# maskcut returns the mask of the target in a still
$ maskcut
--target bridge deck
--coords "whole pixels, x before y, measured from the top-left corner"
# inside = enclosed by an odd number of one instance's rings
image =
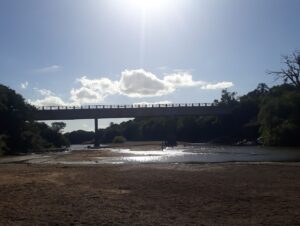
[[[217,106],[209,103],[197,103],[195,104],[166,104],[144,105],[91,105],[78,107],[74,107],[66,106],[68,107],[56,106],[40,107],[32,113],[34,120],[63,120],[86,119],[109,118],[124,118],[147,117],[172,116],[210,115],[219,115],[230,114],[231,110],[229,108]]]

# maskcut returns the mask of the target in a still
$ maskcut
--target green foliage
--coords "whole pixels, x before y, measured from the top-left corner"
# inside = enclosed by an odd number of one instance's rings
[[[39,123],[33,122],[31,116],[31,112],[34,108],[34,107],[26,103],[21,95],[18,94],[13,90],[5,86],[0,84],[0,135],[0,152],[3,154],[10,154],[25,153],[30,151],[37,150],[50,147],[60,147],[68,145],[68,141],[57,131],[53,130],[44,123]]]
[[[108,128],[99,130],[97,134],[101,143],[111,143],[116,136],[122,136],[131,141],[146,140],[166,141],[175,136],[177,140],[191,142],[199,142],[222,141],[230,144],[244,139],[254,141],[259,137],[259,129],[260,125],[257,119],[257,115],[259,111],[262,100],[268,92],[268,87],[264,84],[259,84],[257,88],[251,92],[239,98],[236,98],[236,93],[233,93],[223,90],[221,99],[215,102],[218,107],[229,107],[233,109],[232,114],[224,116],[208,116],[170,117],[138,118],[120,124],[120,125],[112,123]],[[92,135],[85,140],[90,142]]]
[[[261,124],[260,131],[265,144],[270,145],[300,145],[300,141],[299,137],[300,133],[300,95],[299,91],[291,89],[288,85],[284,85],[286,86],[275,87],[271,89],[269,94],[264,98],[259,114],[259,119]]]
[[[6,135],[8,137],[5,141],[7,149],[6,149],[5,153],[9,152],[12,153],[17,152],[23,148],[23,143],[22,134],[25,129],[27,122],[31,121],[31,116],[29,112],[32,107],[24,102],[24,99],[20,95],[15,93],[15,91],[7,87],[0,84],[0,126],[1,124],[0,130],[0,134]]]
[[[73,131],[69,133],[65,133],[64,136],[65,136],[67,140],[69,140],[71,144],[79,144],[88,143],[92,143],[94,138],[94,132],[81,130],[76,130],[78,131]]]
[[[238,103],[235,107],[232,114],[232,124],[231,131],[235,131],[234,136],[239,140],[243,139],[250,140],[256,140],[259,136],[259,130],[260,124],[257,118],[263,98],[265,97],[268,92],[269,88],[266,84],[260,83],[255,90],[252,91],[245,95],[240,97]]]
[[[62,122],[53,122],[51,125],[51,126],[54,131],[60,133],[58,132],[62,132],[62,130],[66,127],[66,123]]]
[[[120,125],[116,124],[114,124],[112,123],[103,133],[100,129],[99,134],[101,135],[100,138],[101,138],[100,141],[102,143],[111,143],[116,136],[121,136],[122,134],[122,133]]]
[[[139,140],[141,137],[141,129],[140,124],[134,121],[127,121],[129,122],[125,122],[120,126],[124,127],[123,134],[126,139],[131,140]]]
[[[232,144],[242,140],[255,141],[262,136],[265,145],[300,145],[300,141],[299,137],[300,131],[300,96],[299,92],[295,86],[286,84],[274,87],[270,89],[265,83],[259,83],[257,88],[250,92],[237,98],[235,93],[223,89],[220,100],[215,100],[215,105],[221,107],[228,107],[232,109],[232,114],[223,116],[207,116],[171,117],[139,118],[118,124],[111,123],[109,127],[105,129],[100,129],[97,134],[101,143],[107,143],[116,142],[116,137],[122,136],[127,140],[133,141],[144,140],[151,140],[166,141],[175,136],[177,140],[191,142],[219,142]],[[94,136],[93,132],[87,132],[77,131],[65,135],[71,140],[71,143],[80,143],[93,140]]]
[[[44,123],[36,123],[37,129],[38,130],[41,137],[45,140],[52,144],[55,147],[69,146],[69,142],[66,137],[61,134],[57,131],[52,128],[51,128]]]
[[[118,136],[114,137],[114,138],[112,142],[115,143],[125,143],[126,142],[126,138],[122,136]]]
[[[236,94],[238,93],[234,92],[230,92],[226,89],[223,89],[222,92],[220,102],[219,100],[215,100],[214,103],[219,106],[233,106],[237,104],[238,102],[236,98]]]
[[[230,92],[223,90],[220,100],[215,100],[215,105],[221,107],[228,107],[232,109],[232,114],[224,116],[163,117],[149,118],[139,118],[118,124],[111,123],[109,127],[105,129],[100,129],[96,135],[99,139],[101,143],[115,143],[124,142],[127,140],[133,141],[144,140],[168,140],[171,136],[177,140],[192,142],[200,142],[219,141],[233,143],[243,139],[255,141],[260,135],[266,145],[300,145],[300,91],[296,86],[287,84],[280,85],[269,89],[265,84],[261,83],[256,89],[241,97],[237,98],[235,92]],[[50,127],[43,123],[32,122],[30,111],[34,108],[24,102],[23,98],[7,87],[0,85],[0,154],[12,154],[47,148],[67,146],[69,145],[68,139],[73,143],[93,142],[95,136],[93,132],[80,131],[76,131],[63,135],[60,133],[65,126],[65,123],[56,122]]]

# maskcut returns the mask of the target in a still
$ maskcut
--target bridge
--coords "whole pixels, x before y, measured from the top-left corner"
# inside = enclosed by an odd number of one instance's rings
[[[188,104],[150,104],[146,105],[142,104],[128,105],[96,105],[78,106],[49,106],[37,107],[32,113],[33,119],[42,121],[49,120],[65,120],[88,119],[94,119],[95,125],[95,134],[98,130],[98,119],[105,118],[131,118],[142,117],[185,116],[204,116],[225,115],[231,113],[231,109],[227,107],[223,106],[217,106],[211,103],[192,103]],[[99,143],[95,135],[95,145],[96,147]]]

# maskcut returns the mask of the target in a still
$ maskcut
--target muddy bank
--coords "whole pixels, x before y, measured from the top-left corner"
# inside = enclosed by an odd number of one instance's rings
[[[300,224],[300,175],[299,166],[281,165],[255,165],[223,164],[195,165],[184,164],[110,165],[80,166],[47,165],[9,164],[1,164],[0,169],[0,225],[84,225],[202,225],[293,225]]]

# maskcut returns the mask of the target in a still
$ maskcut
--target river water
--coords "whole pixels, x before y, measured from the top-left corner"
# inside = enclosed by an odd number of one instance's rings
[[[203,144],[193,144],[195,145],[179,146],[162,150],[149,150],[145,151],[141,150],[135,150],[114,148],[110,150],[113,152],[133,155],[134,156],[108,157],[101,157],[97,158],[97,163],[111,163],[115,164],[130,163],[207,163],[230,162],[296,162],[300,161],[300,148],[289,148],[285,147],[281,148],[277,147],[247,146],[226,146]]]
[[[146,149],[141,146],[140,149],[135,147],[134,150],[122,148],[103,148],[105,149],[118,154],[113,156],[118,156],[116,157],[104,157],[99,150],[94,154],[95,149],[89,149],[85,146],[81,145],[73,145],[68,151],[53,153],[33,154],[11,157],[0,158],[0,163],[19,163],[42,164],[109,164],[123,164],[146,163],[210,163],[233,162],[300,162],[300,148],[276,147],[248,146],[227,146],[203,144],[191,144],[186,146],[182,145],[171,148],[166,148],[162,151],[157,145],[157,149]],[[76,154],[78,150],[85,152],[92,154],[92,156],[87,158],[81,154],[79,158]],[[76,158],[72,158],[75,154]]]

